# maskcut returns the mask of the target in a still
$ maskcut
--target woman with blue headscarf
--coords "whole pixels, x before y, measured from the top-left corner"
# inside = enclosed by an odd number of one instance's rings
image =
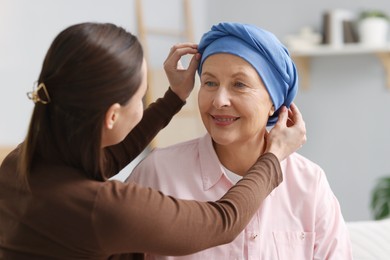
[[[221,23],[214,26],[202,37],[198,49],[202,55],[198,70],[201,82],[198,98],[198,102],[201,118],[208,133],[203,137],[162,149],[157,149],[135,168],[130,179],[143,185],[159,189],[166,194],[186,199],[194,199],[208,201],[217,199],[242,178],[250,167],[264,151],[266,144],[267,126],[274,126],[278,119],[280,110],[285,106],[293,111],[298,110],[292,102],[297,93],[298,85],[298,77],[296,67],[287,50],[272,33],[252,25],[236,23]],[[281,163],[284,181],[270,194],[245,230],[231,243],[205,250],[195,254],[183,257],[179,259],[347,259],[352,259],[351,247],[347,230],[338,202],[329,185],[322,169],[316,164],[295,152]],[[149,259],[173,259],[173,257],[148,254]]]

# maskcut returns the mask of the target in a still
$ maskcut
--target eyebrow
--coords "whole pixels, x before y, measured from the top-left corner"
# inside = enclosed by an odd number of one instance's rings
[[[210,76],[215,77],[214,74],[213,74],[209,72],[202,72],[201,77],[206,76]]]
[[[235,73],[231,76],[234,77],[240,76],[244,76],[248,77],[249,76],[245,73],[240,71]],[[215,75],[209,72],[202,72],[201,76],[210,76],[215,77]]]
[[[233,77],[242,76],[248,77],[249,75],[243,72],[239,71],[240,72],[237,72],[232,75]]]

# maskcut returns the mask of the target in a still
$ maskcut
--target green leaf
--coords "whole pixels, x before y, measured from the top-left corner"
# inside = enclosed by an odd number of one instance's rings
[[[381,177],[377,182],[377,183],[372,192],[371,202],[370,206],[374,217],[377,220],[385,218],[390,217],[390,177]]]
[[[368,10],[360,13],[360,19],[366,19],[364,18],[374,17],[383,18],[387,20],[389,19],[388,15],[384,12],[379,10]]]

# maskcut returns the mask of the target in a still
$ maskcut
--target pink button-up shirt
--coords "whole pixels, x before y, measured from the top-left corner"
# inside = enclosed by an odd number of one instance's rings
[[[146,259],[257,259],[273,260],[280,259],[294,260],[315,259],[336,259],[345,260],[352,259],[351,246],[349,236],[340,208],[339,204],[330,187],[323,171],[319,166],[295,152],[281,163],[284,180],[264,201],[260,209],[242,233],[231,243],[212,248],[190,255],[179,257],[162,256],[147,254]],[[218,200],[233,184],[220,162],[213,148],[211,137],[207,134],[203,137],[169,147],[156,149],[135,168],[129,179],[143,185],[161,190],[163,193],[184,199],[194,199],[204,201],[211,201]]]

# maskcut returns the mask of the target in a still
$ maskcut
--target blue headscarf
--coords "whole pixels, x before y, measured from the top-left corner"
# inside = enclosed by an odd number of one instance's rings
[[[199,75],[201,75],[203,62],[211,55],[219,53],[226,53],[235,55],[245,60],[253,66],[261,78],[270,96],[275,108],[275,114],[268,119],[267,126],[271,126],[275,124],[278,118],[279,108],[283,105],[289,107],[296,95],[298,88],[298,77],[296,67],[290,56],[288,51],[276,37],[272,33],[252,25],[237,23],[231,23],[225,22],[212,26],[211,30],[203,35],[198,47],[198,51],[202,55],[198,70]]]

